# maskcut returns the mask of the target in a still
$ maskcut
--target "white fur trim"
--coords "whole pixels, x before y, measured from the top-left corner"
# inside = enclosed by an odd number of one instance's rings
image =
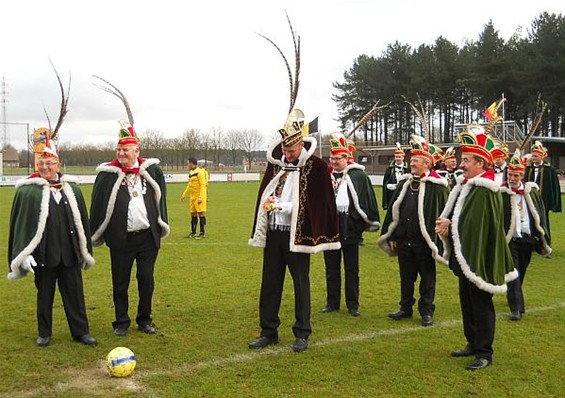
[[[7,276],[9,280],[13,280],[21,278],[27,275],[27,271],[24,271],[21,267],[23,262],[26,257],[32,254],[41,241],[44,232],[49,211],[50,190],[48,182],[45,179],[37,177],[37,178],[26,179],[18,181],[17,187],[34,184],[40,186],[42,190],[42,194],[38,224],[36,232],[34,236],[26,247],[14,258],[10,264],[10,271]]]
[[[533,201],[531,197],[531,192],[533,188],[539,191],[538,185],[534,182],[526,182],[525,185],[525,194],[524,196],[531,214],[534,220],[534,225],[540,236],[543,251],[542,251],[541,255],[545,257],[551,257],[552,252],[552,248],[549,246],[545,232],[540,222],[541,218],[534,205]]]
[[[114,210],[115,203],[118,191],[121,184],[125,175],[125,174],[120,168],[113,166],[108,166],[105,164],[98,166],[97,171],[102,172],[107,172],[114,173],[118,174],[118,176],[110,194],[110,196],[107,205],[105,217],[103,221],[97,230],[92,233],[92,244],[95,246],[99,246],[104,243],[104,239],[103,235],[109,223]]]
[[[315,138],[311,137],[304,137],[302,141],[307,142],[311,144],[309,149],[304,151],[300,154],[298,163],[296,167],[302,167],[309,158],[314,154],[317,147],[317,142]],[[279,138],[269,146],[266,156],[268,161],[273,164],[282,167],[286,166],[282,159],[277,159],[272,156],[273,150],[280,144],[282,139]]]
[[[500,190],[501,194],[506,194],[510,196],[510,219],[511,219],[509,228],[506,234],[506,240],[508,244],[510,242],[516,230],[516,211],[518,199],[515,192],[514,192],[509,188],[501,185]]]
[[[396,228],[398,226],[400,215],[399,209],[406,194],[410,182],[408,180],[402,187],[402,189],[399,194],[396,201],[392,205],[392,207],[389,207],[390,211],[392,210],[392,220],[389,226],[386,234],[380,236],[377,243],[382,250],[386,253],[391,256],[395,255],[397,254],[392,252],[388,243],[388,239]],[[407,179],[413,176],[410,174],[404,174],[399,180]]]
[[[361,208],[359,203],[359,199],[357,193],[354,188],[353,184],[350,177],[345,173],[343,178],[345,179],[348,188],[352,198],[355,209],[362,218],[365,223],[370,227],[368,229],[370,232],[379,230],[380,226],[379,221],[370,221],[367,215]]]
[[[109,223],[114,210],[117,195],[125,174],[120,167],[112,166],[107,162],[98,166],[96,170],[99,172],[103,172],[114,173],[118,175],[117,179],[112,189],[107,206],[104,220],[99,227],[98,230],[93,232],[92,237],[92,242],[94,246],[101,246],[104,242],[103,235]],[[146,170],[149,166],[160,164],[160,160],[155,158],[147,158],[139,167],[140,171],[139,172],[142,177],[151,184],[155,192],[155,198],[157,205],[158,204],[161,198],[161,191],[159,186],[153,179]],[[160,214],[158,216],[158,223],[162,229],[161,239],[167,237],[170,233],[170,228],[168,224],[163,221]]]
[[[486,281],[471,271],[470,267],[462,253],[462,246],[458,229],[459,220],[464,203],[472,188],[476,186],[487,188],[495,192],[501,188],[492,181],[485,178],[477,177],[468,180],[464,186],[458,185],[452,192],[452,194],[461,192],[459,195],[454,195],[454,199],[451,194],[448,200],[449,208],[446,204],[442,217],[449,213],[454,204],[454,208],[451,227],[452,240],[455,256],[465,277],[480,289],[492,294],[502,294],[506,293],[507,289],[506,283],[515,279],[518,277],[518,271],[515,269],[505,275],[505,284],[501,285],[495,285]]]
[[[77,230],[78,236],[79,249],[83,260],[81,266],[83,269],[87,269],[94,265],[95,261],[91,254],[88,251],[86,235],[83,227],[81,215],[74,192],[68,182],[77,178],[64,176],[61,179],[62,185],[62,189],[66,196],[70,206],[75,226]]]

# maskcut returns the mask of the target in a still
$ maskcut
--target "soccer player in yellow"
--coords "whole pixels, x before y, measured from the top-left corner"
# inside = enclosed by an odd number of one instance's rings
[[[190,197],[191,231],[189,238],[201,239],[205,237],[207,196],[208,174],[203,168],[198,167],[197,160],[194,158],[190,158],[188,162],[189,168],[189,174],[187,186],[181,197],[182,202],[188,194]],[[200,221],[200,234],[196,235],[196,230],[199,219]]]

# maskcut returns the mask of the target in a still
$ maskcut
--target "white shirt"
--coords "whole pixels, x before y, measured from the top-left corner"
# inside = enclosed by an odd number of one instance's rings
[[[531,235],[530,224],[530,219],[527,202],[524,195],[516,194],[517,199],[515,211],[516,215],[516,230],[513,236],[514,237],[522,238],[524,234]],[[525,189],[522,182],[519,189]]]
[[[126,182],[130,196],[130,201],[128,207],[127,232],[131,232],[148,229],[150,226],[144,201],[144,196],[146,189],[140,175],[136,174],[130,173],[124,178]],[[134,167],[140,167],[137,159]]]

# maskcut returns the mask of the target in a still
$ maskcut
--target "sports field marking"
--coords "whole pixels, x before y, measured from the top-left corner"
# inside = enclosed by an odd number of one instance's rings
[[[85,377],[76,377],[77,370],[72,370],[75,378],[68,382],[57,383],[53,386],[44,386],[37,389],[23,392],[13,392],[6,394],[1,394],[0,397],[21,398],[44,396],[55,391],[60,394],[70,390],[75,391],[83,389],[87,391],[96,390],[96,385],[105,386],[114,384],[116,389],[141,394],[147,393],[142,379],[146,377],[159,377],[180,374],[188,374],[197,372],[203,369],[220,366],[243,363],[270,356],[275,356],[284,354],[295,355],[304,355],[293,353],[289,345],[281,345],[256,351],[249,351],[244,353],[214,358],[203,361],[177,366],[173,369],[165,369],[149,371],[138,370],[131,376],[123,379],[111,378],[107,375],[105,368],[105,361],[99,361],[98,367],[83,372],[89,373],[85,383]],[[340,337],[323,339],[309,343],[309,350],[321,347],[326,347],[339,344],[363,341],[390,336],[395,336],[417,332],[426,332],[437,329],[446,329],[456,326],[460,326],[462,321],[458,319],[434,322],[434,326],[427,328],[417,325],[364,333],[351,334]],[[553,310],[565,307],[565,301],[551,305],[528,308],[527,314]],[[496,318],[508,318],[508,312],[499,312]]]
[[[156,376],[173,375],[179,373],[188,373],[212,367],[230,364],[247,362],[268,356],[274,356],[284,354],[294,354],[289,345],[282,345],[278,346],[272,346],[268,348],[244,353],[231,355],[224,357],[214,358],[196,363],[177,366],[173,369],[141,372],[135,374],[141,377],[148,376]],[[351,334],[340,337],[323,339],[309,343],[309,350],[321,347],[325,347],[343,343],[357,342],[362,341],[389,336],[394,336],[416,332],[425,332],[430,330],[451,328],[462,324],[460,319],[436,322],[434,322],[434,326],[427,328],[420,326],[412,326],[355,334]],[[553,310],[565,307],[565,302],[561,302],[553,305],[528,308],[527,314]],[[499,312],[496,318],[507,318],[509,314],[506,312]]]

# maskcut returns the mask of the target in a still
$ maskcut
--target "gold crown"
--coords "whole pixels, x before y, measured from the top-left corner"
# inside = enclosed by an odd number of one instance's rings
[[[283,128],[282,128],[277,131],[281,134],[282,140],[281,138],[282,145],[288,147],[293,146],[302,141],[303,137],[302,131],[304,126],[304,113],[300,109],[294,108],[290,113],[285,124]]]

